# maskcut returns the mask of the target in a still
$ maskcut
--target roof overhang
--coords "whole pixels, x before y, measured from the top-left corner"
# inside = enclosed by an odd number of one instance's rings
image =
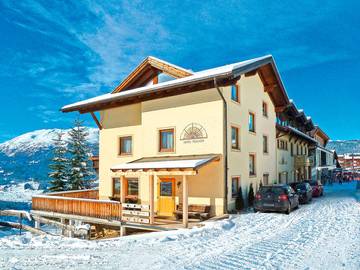
[[[330,139],[328,135],[318,126],[316,126],[315,134],[319,136],[324,139],[325,143],[325,146],[326,144],[329,140]]]
[[[278,124],[276,124],[276,128],[278,131],[283,132],[290,135],[301,138],[302,139],[310,143],[311,144],[316,145],[317,143],[317,141],[308,135],[292,127],[288,126],[282,126]]]
[[[190,71],[178,66],[172,64],[152,56],[148,56],[114,89],[112,93],[118,93],[118,92],[145,86],[147,82],[151,80],[155,77],[162,72],[172,77],[177,78],[181,78],[193,75],[193,72]]]
[[[288,105],[289,100],[272,56],[266,56],[250,60],[205,71],[198,72],[186,77],[148,86],[108,94],[90,99],[65,106],[61,110],[65,112],[79,111],[81,113],[91,112],[132,104],[154,99],[182,94],[215,88],[216,85],[220,87],[234,84],[239,78],[243,74],[248,77],[252,73],[258,73],[264,85],[264,89],[268,93],[276,108],[280,110]]]

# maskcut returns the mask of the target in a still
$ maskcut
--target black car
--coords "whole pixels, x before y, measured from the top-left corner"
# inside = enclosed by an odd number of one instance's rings
[[[309,183],[305,182],[297,182],[289,184],[295,191],[299,196],[299,201],[301,204],[305,204],[311,202],[312,200],[312,188]]]
[[[283,212],[289,214],[293,209],[298,208],[299,204],[299,196],[295,192],[289,185],[283,184],[277,185],[270,185],[262,186],[256,194],[254,204],[254,212],[261,211],[270,211]]]

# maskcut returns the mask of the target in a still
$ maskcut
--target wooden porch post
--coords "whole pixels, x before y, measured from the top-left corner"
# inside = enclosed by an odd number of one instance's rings
[[[183,175],[182,186],[183,184],[183,225],[186,229],[188,226],[188,189],[187,176],[185,175]]]
[[[150,224],[154,224],[154,175],[149,175],[149,191],[150,213]]]
[[[126,182],[125,176],[122,175],[120,178],[121,178],[121,194],[120,199],[121,203],[125,203],[126,192],[125,187],[126,187],[126,183],[125,180]]]
[[[126,181],[125,175],[124,177],[123,175],[120,177],[121,181],[121,189],[120,200],[121,204],[125,203],[126,192],[125,187],[127,186],[125,181]],[[121,225],[120,228],[120,236],[125,236],[126,234],[126,229],[125,227]],[[120,207],[121,213],[120,219],[122,222],[122,204]]]

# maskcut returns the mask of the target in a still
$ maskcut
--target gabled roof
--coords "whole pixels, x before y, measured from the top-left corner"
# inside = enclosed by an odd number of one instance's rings
[[[325,141],[325,145],[326,145],[330,138],[329,137],[318,125],[315,125],[315,127],[310,133],[311,136],[314,137],[316,135],[320,136]]]
[[[193,72],[165,61],[152,56],[148,56],[114,89],[112,93],[117,93],[126,90],[143,86],[145,86],[147,82],[151,80],[155,77],[162,72],[172,77],[177,78],[181,78],[189,76],[193,74]]]
[[[172,96],[187,93],[213,88],[216,86],[222,86],[231,85],[239,79],[241,75],[250,76],[254,73],[258,72],[260,77],[263,82],[264,86],[276,108],[285,108],[289,102],[287,94],[279,74],[273,58],[271,55],[261,57],[252,59],[194,73],[189,76],[161,83],[125,90],[127,91],[114,92],[65,106],[61,110],[64,112],[78,111],[82,113],[92,112],[101,110],[125,105],[168,96]]]

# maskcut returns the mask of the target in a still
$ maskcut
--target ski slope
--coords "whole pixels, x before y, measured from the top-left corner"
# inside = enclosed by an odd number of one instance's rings
[[[312,204],[302,206],[297,210],[288,215],[272,213],[250,213],[232,216],[229,220],[208,223],[202,228],[156,233],[152,233],[102,241],[86,241],[53,236],[40,237],[27,234],[23,236],[11,236],[0,239],[0,269],[188,269],[360,269],[360,204],[355,198],[355,183],[327,187],[325,197],[314,199]]]

